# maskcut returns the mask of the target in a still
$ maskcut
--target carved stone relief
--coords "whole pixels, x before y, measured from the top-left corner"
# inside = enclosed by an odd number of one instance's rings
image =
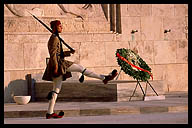
[[[27,11],[29,11],[33,13],[38,16],[43,16],[44,14],[44,10],[40,8],[40,5],[36,4],[30,4],[30,6],[26,4],[5,4],[5,5],[10,11],[11,12],[16,16],[20,17],[29,16],[29,15]]]
[[[91,4],[58,4],[58,5],[62,10],[64,13],[64,14],[68,14],[72,15],[76,17],[78,17],[82,19],[83,19],[85,18],[87,14],[93,14],[93,10],[94,6]]]
[[[85,20],[88,18],[92,18],[93,20],[97,20],[99,21],[104,20],[110,22],[110,31],[114,32],[115,33],[121,33],[121,13],[120,4],[56,4],[51,5],[31,4],[5,4],[5,5],[9,10],[10,12],[16,16],[21,17],[30,16],[30,13],[29,15],[28,11],[37,16],[45,16],[45,12],[46,14],[46,16],[50,14],[48,13],[54,13],[50,15],[58,15],[70,17],[79,18],[83,20]]]
[[[58,7],[53,7],[55,8],[59,7],[61,10],[60,15],[64,15],[73,16],[78,18],[82,18],[94,16],[92,15],[95,13],[93,12],[98,10],[98,6],[100,6],[99,4],[95,5],[89,4],[57,4],[53,5]],[[44,13],[45,9],[43,7],[46,5],[34,4],[29,4],[31,5],[23,4],[5,4],[5,5],[10,11],[11,12],[16,16],[20,17],[29,16],[28,12],[26,11],[29,11],[37,16],[44,16]]]

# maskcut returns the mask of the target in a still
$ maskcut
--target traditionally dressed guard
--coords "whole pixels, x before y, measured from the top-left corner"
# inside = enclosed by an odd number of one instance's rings
[[[61,111],[59,114],[54,113],[54,108],[57,97],[61,89],[62,83],[62,81],[66,80],[67,78],[72,77],[71,72],[79,72],[83,74],[79,80],[81,82],[85,81],[84,80],[84,75],[90,77],[102,80],[104,84],[105,84],[109,83],[107,82],[115,78],[117,74],[118,74],[116,69],[115,69],[108,75],[100,75],[88,70],[82,66],[73,62],[65,60],[65,57],[69,57],[70,55],[75,53],[75,49],[74,51],[71,47],[70,50],[71,51],[63,51],[62,44],[60,44],[64,41],[59,37],[59,33],[63,32],[62,31],[62,25],[60,21],[59,20],[55,20],[50,23],[52,31],[52,34],[48,42],[48,48],[50,56],[50,59],[45,70],[44,74],[42,79],[45,80],[49,81],[53,81],[53,90],[50,92],[49,92],[47,97],[49,101],[49,105],[48,110],[46,116],[47,119],[54,118],[62,118],[64,114],[65,113]]]

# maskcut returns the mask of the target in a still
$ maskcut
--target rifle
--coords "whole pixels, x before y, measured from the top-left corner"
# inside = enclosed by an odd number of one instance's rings
[[[30,14],[38,21],[46,28],[52,33],[54,32],[44,23],[40,20],[34,15],[28,11],[26,11]],[[56,35],[59,39],[66,47],[70,49],[73,54],[75,50],[72,48],[66,43],[64,41],[57,33]]]

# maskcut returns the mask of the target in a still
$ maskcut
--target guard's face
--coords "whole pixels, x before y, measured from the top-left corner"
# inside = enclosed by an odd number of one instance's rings
[[[57,26],[57,30],[59,34],[60,33],[62,32],[62,24],[61,24]]]

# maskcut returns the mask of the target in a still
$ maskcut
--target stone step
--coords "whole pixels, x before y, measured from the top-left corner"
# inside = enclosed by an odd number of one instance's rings
[[[93,80],[86,80],[82,83],[76,80],[71,80],[69,81],[65,81],[62,83],[62,87],[59,95],[58,96],[58,101],[77,101],[75,102],[84,101],[100,102],[103,101],[129,101],[132,95],[137,83],[137,81],[133,81],[115,80],[111,81],[107,84],[106,85],[101,82],[103,81]],[[35,93],[35,101],[47,101],[46,97],[48,93],[48,92],[52,91],[53,86],[53,82],[41,81],[36,81],[34,85]],[[155,90],[158,94],[158,95],[162,95],[164,94],[163,87],[163,81],[159,80],[154,80],[156,81],[149,81]],[[143,94],[140,87],[138,86],[133,97],[132,96],[131,100],[143,100]],[[146,96],[151,96],[156,95],[152,89],[148,86],[147,87]],[[146,83],[144,82],[140,82],[141,86],[145,92],[146,87]]]
[[[165,100],[143,101],[121,102],[68,102],[60,101],[56,103],[54,110],[54,112],[58,113],[62,110],[65,114],[64,117],[86,116],[93,116],[112,115],[133,114],[139,114],[158,113],[162,113],[166,112],[170,113],[181,112],[188,112],[188,94],[187,92],[183,93],[175,94],[175,97],[170,96],[169,94],[165,94]],[[46,112],[47,114],[48,101],[46,102],[29,102],[28,104],[24,105],[18,105],[15,103],[8,103],[4,104],[4,118],[20,118],[41,117],[45,117]]]
[[[183,105],[185,106],[176,106],[156,107],[150,107],[136,108],[132,107],[124,108],[108,108],[90,109],[85,109],[67,110],[62,110],[64,109],[56,110],[53,112],[58,113],[61,111],[62,111],[65,113],[64,117],[84,116],[96,116],[109,115],[113,115],[130,114],[141,114],[156,113],[160,113],[169,112],[167,113],[174,112],[187,112],[188,110],[188,105]],[[47,110],[42,110],[38,111],[10,111],[4,112],[4,118],[23,118],[40,117],[45,117],[45,115],[47,112]]]

